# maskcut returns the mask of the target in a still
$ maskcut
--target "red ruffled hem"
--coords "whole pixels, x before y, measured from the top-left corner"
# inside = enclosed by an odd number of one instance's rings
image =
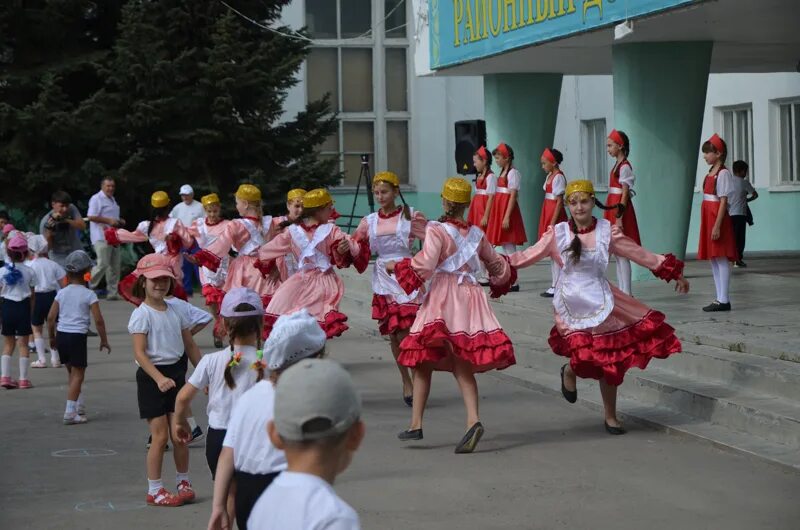
[[[582,378],[603,379],[611,385],[621,385],[626,371],[632,367],[645,369],[652,358],[664,358],[681,351],[681,344],[674,333],[674,329],[666,323],[664,314],[651,310],[636,324],[611,333],[595,335],[588,331],[576,331],[562,337],[554,326],[548,342],[555,354],[570,358],[570,366],[577,375]]]
[[[199,266],[205,267],[214,272],[218,270],[221,263],[221,258],[206,249],[202,249],[193,255]]]
[[[348,317],[344,314],[335,310],[331,310],[325,316],[324,321],[317,321],[326,334],[326,338],[329,339],[340,336],[350,328],[346,323]],[[280,315],[265,313],[264,318],[264,326],[263,337],[265,341],[268,338],[274,326],[276,321]]]
[[[500,370],[516,364],[513,347],[509,336],[500,328],[488,332],[482,331],[469,336],[466,332],[450,333],[444,321],[436,320],[425,325],[421,331],[409,334],[400,345],[401,352],[398,358],[398,364],[413,368],[424,363],[431,363],[434,370],[453,371],[454,356],[472,365],[473,372],[478,373],[494,369]]]
[[[371,258],[371,251],[368,240],[360,240],[358,242],[360,247],[359,252],[357,256],[353,257],[353,265],[358,272],[362,273],[368,268],[369,262]]]
[[[121,280],[118,285],[118,292],[121,297],[127,301],[138,307],[143,301],[143,300],[133,295],[132,290],[139,276],[134,273],[130,273]],[[186,301],[188,300],[187,294],[180,283],[176,281],[173,281],[173,296]]]
[[[678,259],[671,253],[665,255],[665,259],[658,268],[651,272],[657,277],[668,282],[672,280],[677,280],[681,278],[684,270],[684,262]]]
[[[410,329],[414,322],[419,308],[419,304],[413,303],[400,304],[393,301],[389,301],[385,295],[374,294],[372,304],[372,319],[379,321],[379,330],[382,335],[388,335],[403,331]]]
[[[510,292],[510,288],[516,283],[518,278],[517,269],[510,264],[510,260],[508,256],[502,254],[502,258],[505,259],[510,270],[509,275],[509,280],[502,284],[498,284],[492,283],[490,278],[490,297],[494,299],[507,294]]]
[[[395,263],[394,275],[402,289],[409,295],[420,288],[424,283],[421,277],[415,272],[411,266],[411,258],[406,258]]]
[[[108,245],[114,246],[118,246],[122,244],[122,243],[118,236],[116,229],[109,227],[104,230],[104,237]]]
[[[215,304],[219,305],[221,304],[225,294],[225,292],[221,289],[212,285],[204,285],[201,292],[205,299],[206,305],[210,305]]]

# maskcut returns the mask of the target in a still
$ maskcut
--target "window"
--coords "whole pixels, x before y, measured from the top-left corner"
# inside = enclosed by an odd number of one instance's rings
[[[592,181],[597,189],[607,189],[609,172],[608,161],[609,158],[606,151],[606,123],[605,119],[595,119],[581,121],[582,135],[582,157],[585,162],[584,168],[585,172],[585,178]]]
[[[800,184],[800,101],[778,104],[779,118],[779,130],[780,138],[778,145],[780,152],[780,184]]]
[[[748,163],[749,167],[749,178],[751,182],[754,181],[753,137],[752,136],[752,110],[750,106],[745,107],[729,108],[721,110],[722,123],[721,135],[727,144],[728,150],[726,164],[729,168],[734,161],[742,160]]]
[[[306,24],[314,41],[306,66],[306,92],[309,102],[330,94],[332,109],[338,113],[340,129],[321,146],[320,156],[338,158],[341,170],[344,174],[342,186],[355,186],[362,168],[361,155],[369,155],[371,173],[386,169],[396,172],[403,183],[409,183],[409,127],[408,46],[406,15],[408,0],[306,0]]]

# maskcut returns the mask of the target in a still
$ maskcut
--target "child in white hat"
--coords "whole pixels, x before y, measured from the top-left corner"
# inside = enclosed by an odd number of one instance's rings
[[[245,529],[252,508],[263,492],[280,472],[286,468],[287,464],[283,451],[274,447],[267,436],[266,425],[273,419],[274,387],[284,370],[304,359],[323,356],[327,336],[315,319],[306,309],[294,313],[280,316],[264,346],[267,366],[270,371],[269,381],[258,382],[240,398],[233,410],[217,468],[213,506],[209,528],[228,528],[232,517],[230,504],[226,505],[232,479],[235,479],[235,511],[238,528]]]
[[[37,354],[38,360],[31,363],[31,368],[46,368],[46,344],[43,331],[51,307],[66,275],[65,268],[48,258],[48,245],[45,237],[41,235],[32,235],[28,240],[30,260],[27,264],[34,274],[35,280],[35,298],[31,321],[34,341],[34,348]],[[57,350],[51,347],[51,365],[56,368],[61,366]]]

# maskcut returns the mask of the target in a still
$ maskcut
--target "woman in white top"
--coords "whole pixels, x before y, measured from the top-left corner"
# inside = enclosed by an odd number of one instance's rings
[[[178,394],[172,422],[172,430],[179,442],[186,444],[192,440],[192,429],[186,419],[190,404],[199,391],[208,387],[208,398],[207,411],[209,426],[206,441],[206,460],[214,479],[232,408],[241,395],[264,377],[265,364],[262,360],[260,347],[263,324],[263,306],[260,296],[253,290],[240,287],[233,289],[223,297],[220,312],[230,339],[230,348],[203,356],[188,381]],[[227,503],[232,507],[232,494]]]
[[[261,381],[243,395],[235,406],[231,416],[217,467],[212,512],[208,528],[213,529],[230,528],[233,515],[228,503],[226,507],[232,480],[236,480],[235,513],[238,529],[245,530],[250,513],[258,498],[280,472],[286,469],[287,463],[284,452],[274,447],[267,435],[266,426],[274,417],[274,387],[283,371],[303,359],[311,357],[321,357],[324,353],[326,335],[317,322],[305,309],[294,313],[280,316],[264,346],[268,355],[269,381]]]

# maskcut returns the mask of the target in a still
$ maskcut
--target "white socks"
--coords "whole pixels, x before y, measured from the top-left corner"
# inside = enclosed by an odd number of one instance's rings
[[[35,350],[37,354],[39,362],[44,363],[46,362],[46,349],[45,342],[44,338],[40,337],[34,339]]]
[[[553,291],[560,275],[561,269],[559,265],[558,265],[556,261],[551,259],[551,275],[552,279],[551,288]]]
[[[67,400],[66,403],[65,416],[70,416],[75,414],[77,410],[77,402],[75,401]]]
[[[11,361],[11,355],[2,355],[0,361],[0,375],[3,377],[10,377]]]
[[[716,297],[718,302],[723,303],[729,303],[730,266],[729,260],[725,257],[713,258],[711,260],[712,272],[714,279],[716,290]]]
[[[619,290],[630,296],[631,294],[631,277],[632,273],[630,260],[622,257],[616,256],[616,270]]]
[[[192,430],[194,430],[197,426],[194,417],[189,417],[188,419],[187,417],[187,422]]]
[[[19,376],[20,380],[28,380],[28,376],[29,358],[27,357],[20,357],[19,362]]]
[[[503,243],[502,246],[503,250],[506,255],[510,255],[516,251],[516,245],[515,245],[511,243]]]
[[[55,365],[60,364],[60,358],[57,350],[53,349],[50,350],[51,356],[51,365]]]
[[[159,478],[160,479],[152,480],[148,479],[148,494],[155,496],[163,486],[163,481]]]

